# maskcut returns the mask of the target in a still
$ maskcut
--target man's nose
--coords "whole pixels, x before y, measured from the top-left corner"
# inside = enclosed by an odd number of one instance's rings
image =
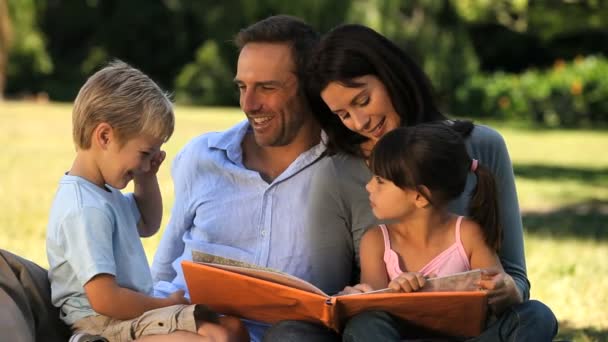
[[[241,92],[240,98],[241,108],[245,113],[255,113],[261,109],[261,103],[259,100],[258,95],[254,89],[246,89]]]

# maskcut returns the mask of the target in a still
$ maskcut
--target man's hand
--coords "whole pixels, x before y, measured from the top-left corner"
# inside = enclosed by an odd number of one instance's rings
[[[509,306],[523,302],[523,298],[512,277],[504,271],[497,269],[491,268],[482,270],[482,279],[479,283],[479,287],[487,291],[488,299],[488,303],[493,312],[500,314]]]
[[[389,283],[388,287],[396,291],[409,292],[416,291],[423,287],[426,281],[425,277],[421,273],[415,272],[403,272]]]

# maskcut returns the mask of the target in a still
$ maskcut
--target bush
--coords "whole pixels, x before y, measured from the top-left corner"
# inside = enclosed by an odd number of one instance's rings
[[[477,117],[488,117],[512,120],[526,120],[550,126],[569,127],[577,127],[608,124],[608,59],[599,57],[591,56],[586,58],[578,57],[569,63],[558,59],[550,70],[530,70],[520,74],[509,74],[500,72],[488,75],[476,74],[458,88],[451,106],[453,112],[458,115]]]
[[[208,39],[196,52],[196,60],[184,66],[175,81],[175,98],[176,102],[183,104],[203,105],[230,104],[234,105],[236,102],[236,87],[232,81],[234,75],[230,69],[224,62],[219,53],[217,42]]]

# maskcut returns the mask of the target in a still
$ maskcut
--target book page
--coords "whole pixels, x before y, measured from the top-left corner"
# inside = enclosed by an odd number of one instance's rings
[[[458,291],[474,291],[479,290],[478,282],[481,280],[481,270],[478,269],[474,270],[463,272],[441,277],[430,278],[426,280],[425,286],[418,291],[422,292]]]
[[[312,284],[306,281],[286,273],[257,265],[244,262],[237,260],[209,254],[198,251],[192,251],[192,255],[193,261],[214,267],[260,279],[280,284],[294,288],[328,297],[324,292]]]

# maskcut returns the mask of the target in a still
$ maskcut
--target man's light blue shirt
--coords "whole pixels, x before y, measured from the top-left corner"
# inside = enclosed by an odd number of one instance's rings
[[[244,121],[222,133],[208,133],[195,138],[181,150],[173,162],[172,173],[175,189],[175,201],[170,221],[162,238],[153,262],[152,271],[156,295],[165,296],[178,289],[187,290],[180,264],[182,260],[191,260],[191,250],[199,250],[207,253],[235,259],[279,270],[309,281],[312,276],[311,253],[314,249],[310,245],[305,217],[312,174],[325,149],[324,144],[318,144],[302,154],[280,175],[270,183],[264,181],[258,172],[247,169],[244,165],[241,144],[250,127],[248,122]],[[261,337],[261,330],[249,326],[254,340]]]

